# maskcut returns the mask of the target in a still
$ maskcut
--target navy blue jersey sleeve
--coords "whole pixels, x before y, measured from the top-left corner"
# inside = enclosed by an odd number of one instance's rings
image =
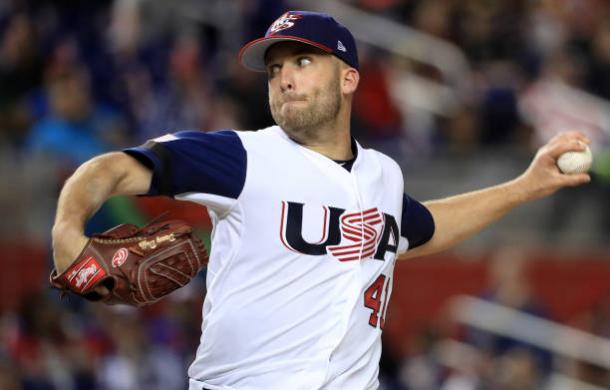
[[[217,132],[183,131],[157,138],[149,141],[141,146],[125,149],[124,152],[135,158],[154,171],[148,195],[166,195],[170,196],[190,192],[199,192],[237,199],[242,190],[245,182],[247,161],[246,152],[240,139],[236,132],[227,130]]]
[[[409,250],[424,244],[432,238],[435,230],[435,226],[433,217],[429,210],[421,203],[405,194],[403,196],[403,203],[401,227],[401,236],[406,238],[409,243]]]

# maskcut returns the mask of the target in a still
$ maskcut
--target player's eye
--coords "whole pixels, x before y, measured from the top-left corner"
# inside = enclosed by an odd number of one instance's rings
[[[272,64],[267,67],[267,73],[269,78],[270,78],[274,77],[278,72],[279,74],[280,66],[277,64]]]
[[[297,64],[301,67],[309,65],[312,61],[311,58],[307,57],[299,57],[297,60]]]

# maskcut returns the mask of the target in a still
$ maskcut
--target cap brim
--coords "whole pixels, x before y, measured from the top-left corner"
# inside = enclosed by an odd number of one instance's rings
[[[292,41],[301,42],[318,48],[328,53],[332,53],[332,49],[324,45],[300,37],[290,36],[279,36],[275,37],[263,37],[250,42],[243,46],[239,53],[239,62],[248,69],[259,72],[266,72],[265,59],[265,55],[270,46],[279,42],[286,41]]]

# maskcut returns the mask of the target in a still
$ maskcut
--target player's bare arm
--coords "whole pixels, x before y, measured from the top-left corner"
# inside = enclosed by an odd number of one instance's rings
[[[590,177],[587,173],[573,174],[564,174],[559,171],[556,162],[559,156],[568,151],[582,151],[590,141],[580,132],[567,132],[558,135],[538,150],[537,154],[528,168],[524,173],[515,179],[499,185],[443,199],[424,202],[434,218],[436,228],[433,237],[425,244],[405,253],[400,259],[412,258],[436,253],[449,248],[469,238],[500,218],[516,207],[524,203],[550,195],[562,188],[581,185],[590,181]]]
[[[86,222],[108,198],[117,195],[130,195],[146,193],[151,183],[152,174],[150,170],[133,158],[122,152],[113,152],[96,157],[81,165],[66,182],[59,197],[55,221],[52,232],[54,263],[59,273],[63,272],[79,254],[87,242],[87,238],[84,234],[84,229]]]

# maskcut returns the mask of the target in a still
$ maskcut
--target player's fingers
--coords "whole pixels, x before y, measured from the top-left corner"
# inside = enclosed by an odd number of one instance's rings
[[[568,141],[577,140],[582,142],[586,144],[590,144],[591,140],[583,133],[579,131],[566,131],[558,134],[553,137],[549,142],[549,144],[563,143]]]
[[[99,285],[94,288],[94,291],[102,297],[104,297],[110,294],[110,290],[106,287],[103,285]]]
[[[591,178],[589,174],[585,173],[579,173],[577,174],[562,174],[561,177],[563,185],[569,187],[573,187],[585,184],[591,181]]]
[[[573,140],[563,142],[559,142],[551,145],[549,145],[547,152],[552,158],[556,160],[560,156],[564,153],[572,151],[578,152],[586,150],[586,145],[581,141],[577,139],[571,139]]]

